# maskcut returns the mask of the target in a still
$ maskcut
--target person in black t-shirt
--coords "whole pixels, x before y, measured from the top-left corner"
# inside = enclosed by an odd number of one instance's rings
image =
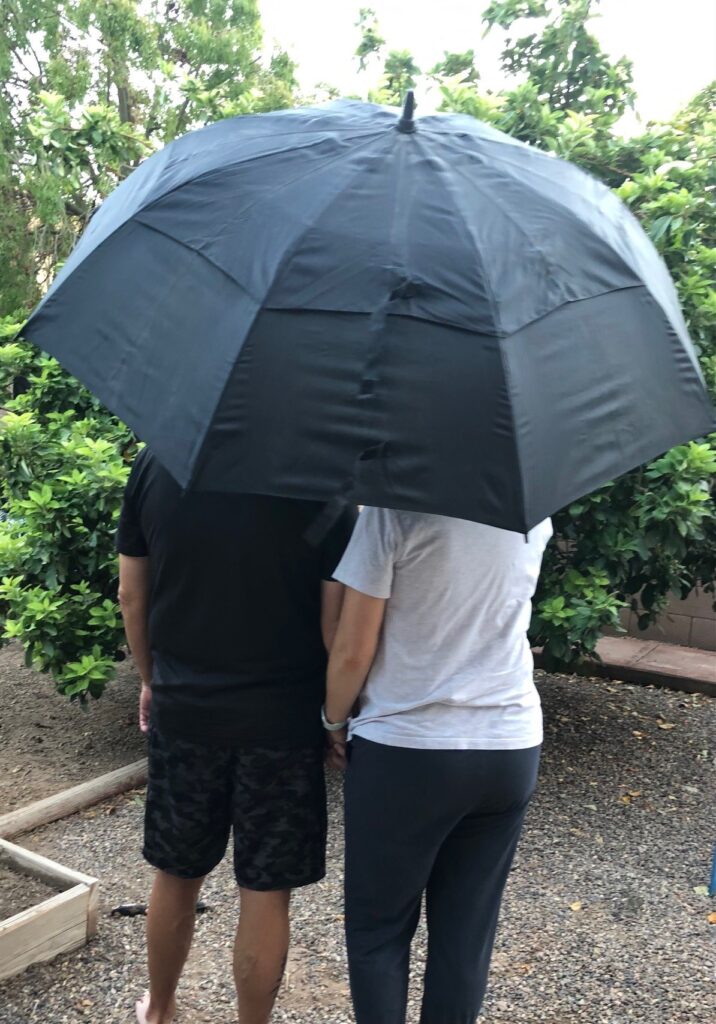
[[[233,827],[235,874],[242,893],[234,963],[241,1024],[266,1024],[279,987],[288,947],[290,890],[319,880],[325,873],[326,814],[321,716],[327,655],[340,610],[343,587],[330,578],[350,538],[356,512],[348,509],[318,547],[309,545],[303,535],[322,510],[321,504],[262,496],[183,491],[146,448],[137,456],[127,485],[117,537],[120,566],[120,600],[128,642],[141,678],[140,725],[149,740],[149,773],[143,855],[157,870],[148,914],[149,993],[136,1005],[139,1022],[165,1024],[174,1018],[176,987],[192,940],[195,902],[204,878],[222,859]]]

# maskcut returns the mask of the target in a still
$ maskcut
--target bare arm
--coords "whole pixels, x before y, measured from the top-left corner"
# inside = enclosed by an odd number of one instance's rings
[[[142,681],[142,696],[140,704],[140,726],[145,732],[148,725],[149,697],[152,679],[152,658],[149,640],[148,624],[150,579],[149,574],[149,559],[145,557],[134,557],[119,555],[119,599],[127,640]]]
[[[323,581],[321,588],[321,629],[325,648],[330,653],[336,633],[343,603],[345,589],[342,583],[334,581]]]
[[[369,597],[347,586],[340,619],[330,656],[327,681],[326,716],[330,722],[342,722],[348,718],[356,700],[365,683],[376,653],[385,614],[386,599]]]

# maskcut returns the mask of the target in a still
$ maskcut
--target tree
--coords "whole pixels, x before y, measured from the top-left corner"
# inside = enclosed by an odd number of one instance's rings
[[[364,71],[372,58],[379,56],[386,41],[380,33],[375,12],[372,8],[361,8],[356,26],[361,30],[361,37],[355,55],[358,60],[360,70]]]
[[[443,59],[432,68],[430,76],[439,81],[451,81],[456,85],[472,84],[476,83],[480,76],[475,64],[475,51],[471,49],[461,53],[451,53],[445,50]]]
[[[121,496],[136,443],[130,433],[53,360],[22,343],[10,342],[41,292],[104,197],[151,151],[185,131],[224,116],[291,106],[295,100],[294,65],[284,52],[261,56],[262,33],[256,0],[62,0],[9,0],[3,9],[4,32],[0,38],[0,388],[6,412],[0,420],[3,475],[0,484],[0,503],[6,515],[0,526],[0,643],[15,638],[24,644],[28,662],[53,674],[59,690],[74,699],[99,696],[112,674],[124,638],[116,603],[116,564],[113,537]]]
[[[0,44],[0,194],[6,199],[1,216],[3,271],[0,275],[0,313],[32,305],[59,261],[63,260],[97,204],[147,153],[193,127],[230,114],[291,106],[295,92],[294,65],[284,52],[274,53],[266,62],[260,54],[262,39],[257,0],[65,0],[59,4],[45,0],[8,0]]]
[[[375,102],[391,106],[400,106],[408,90],[414,87],[421,72],[415,63],[409,51],[405,50],[391,50],[385,60],[383,81],[379,89],[371,95],[371,99]]]
[[[547,3],[510,0],[501,3],[494,0],[485,11],[483,17],[487,32],[496,25],[509,30],[519,18],[548,18],[545,28],[515,40],[508,38],[502,53],[502,69],[508,75],[524,75],[535,89],[538,100],[553,110],[590,114],[606,112],[620,117],[635,99],[632,87],[632,63],[624,57],[613,64],[603,51],[596,37],[588,31],[588,23],[593,14],[593,0],[558,0],[558,5],[550,15]]]
[[[384,62],[382,80],[378,89],[369,91],[368,97],[371,102],[394,106],[400,106],[407,91],[414,87],[421,72],[408,50],[390,50]],[[360,39],[355,55],[358,61],[360,71],[365,71],[371,61],[381,58],[385,45],[385,40],[381,34],[374,9],[361,7],[356,27],[361,31]]]

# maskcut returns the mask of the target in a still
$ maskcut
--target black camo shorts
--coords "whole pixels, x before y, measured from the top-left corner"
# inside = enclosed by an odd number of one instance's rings
[[[223,743],[196,742],[163,734],[152,726],[149,735],[149,776],[145,818],[144,857],[152,866],[184,879],[199,878],[210,872],[223,859],[233,827],[235,876],[240,887],[260,891],[291,889],[316,882],[325,876],[326,808],[323,747],[317,746],[295,749],[242,748]]]

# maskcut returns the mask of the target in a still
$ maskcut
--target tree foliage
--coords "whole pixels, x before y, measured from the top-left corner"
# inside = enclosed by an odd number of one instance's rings
[[[51,0],[7,0],[0,37],[0,193],[3,197],[0,244],[0,313],[31,305],[103,197],[154,148],[205,122],[232,114],[291,106],[295,91],[294,66],[285,53],[277,52],[265,60],[261,54],[262,35],[257,0]]]
[[[186,131],[220,117],[291,106],[295,98],[294,66],[285,53],[261,54],[262,33],[256,0],[25,0],[7,0],[0,43],[0,339],[12,339],[33,304],[103,198],[151,151]],[[54,361],[22,343],[7,342],[0,346],[0,403],[6,410],[0,421],[0,450],[2,458],[0,545],[0,642],[18,638],[25,646],[28,662],[53,674],[61,691],[76,699],[98,696],[112,673],[124,638],[116,605],[116,562],[113,539],[121,496],[135,444],[129,432]]]
[[[355,53],[361,71],[365,70],[372,58],[378,57],[386,41],[380,33],[375,11],[370,8],[360,8],[357,24],[361,34],[359,43]]]
[[[613,63],[603,51],[595,35],[588,30],[594,0],[561,0],[551,13],[547,3],[519,0],[490,3],[483,16],[487,31],[496,25],[509,31],[520,18],[548,18],[545,26],[517,39],[509,37],[502,52],[502,69],[508,75],[525,76],[536,92],[537,98],[551,110],[622,115],[635,98],[632,86],[632,63],[624,57]]]

